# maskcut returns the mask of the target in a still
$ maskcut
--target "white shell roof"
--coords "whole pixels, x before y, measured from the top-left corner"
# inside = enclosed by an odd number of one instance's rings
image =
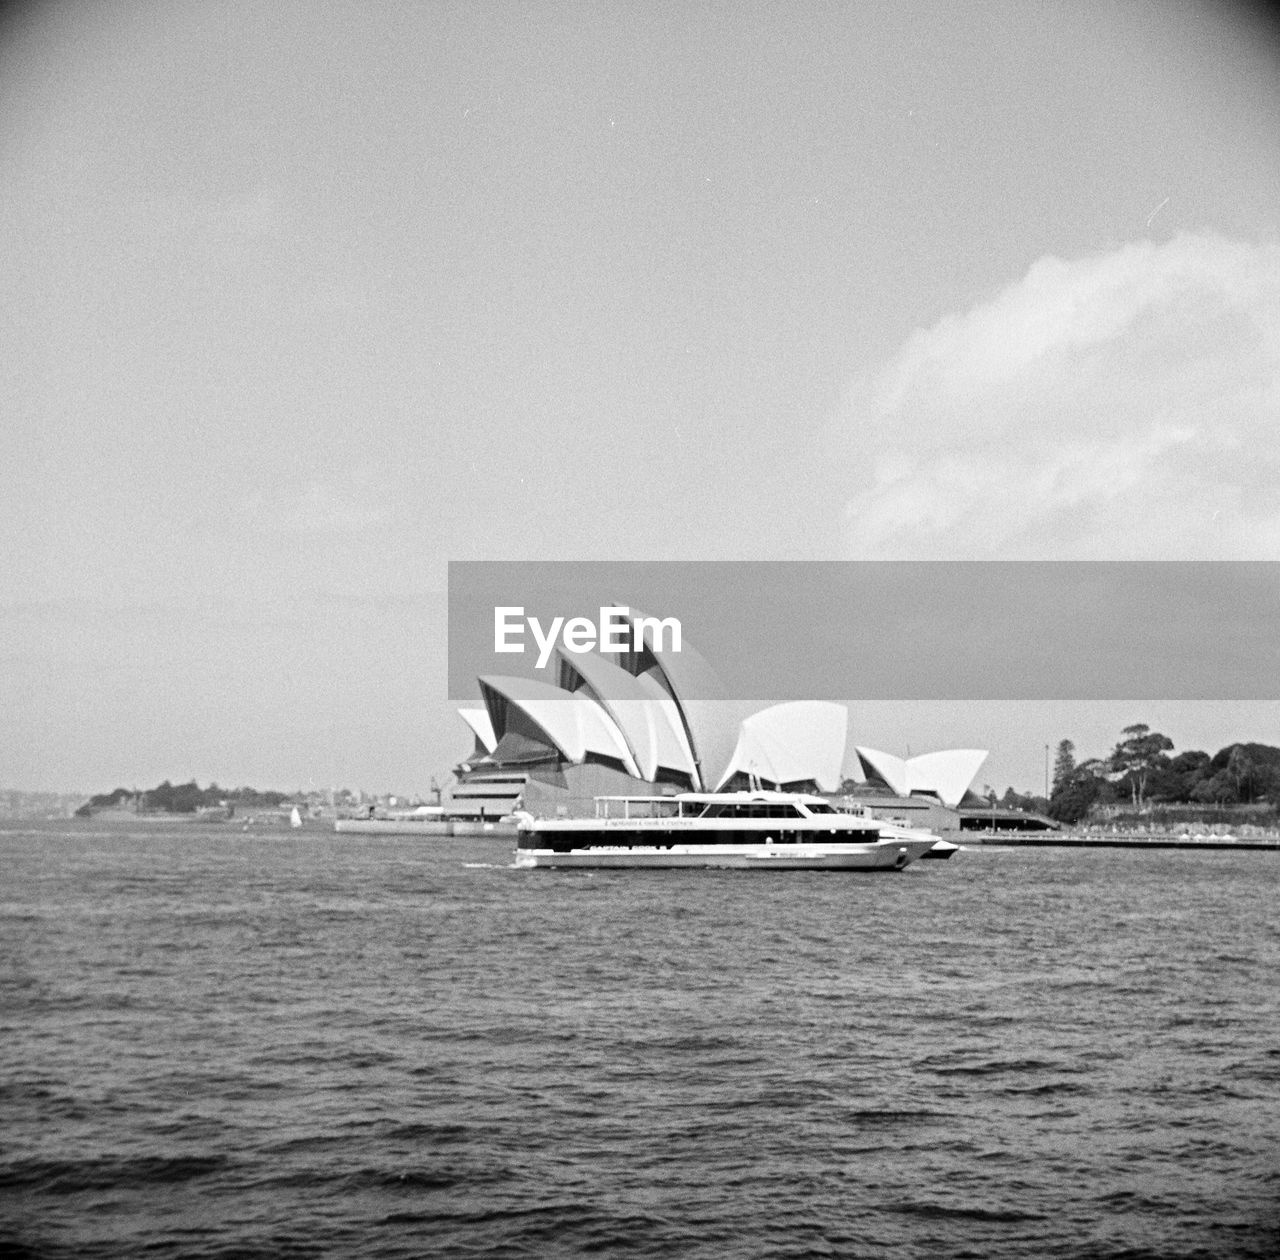
[[[800,701],[775,705],[747,716],[740,724],[737,745],[719,781],[722,786],[737,772],[756,775],[763,780],[781,784],[813,779],[824,791],[836,791],[841,783],[848,719],[845,706],[823,701]]]
[[[642,777],[624,737],[617,724],[597,702],[581,692],[569,692],[547,683],[520,677],[486,675],[479,680],[486,695],[491,690],[525,713],[545,734],[568,761],[580,764],[589,753],[606,756],[621,762],[628,772],[636,777]],[[499,738],[506,732],[497,730],[497,723],[493,723],[494,732]]]
[[[642,778],[653,782],[660,767],[688,774],[697,782],[694,759],[676,703],[661,684],[647,675],[635,676],[603,657],[592,653],[572,654],[561,652],[560,657],[585,680],[592,695],[615,721],[633,755]]]
[[[487,710],[483,708],[467,708],[458,710],[459,715],[471,729],[482,747],[488,752],[492,753],[497,743],[492,724]]]
[[[912,791],[933,791],[946,805],[958,805],[988,755],[987,750],[955,749],[927,754],[911,759],[908,763]]]
[[[666,642],[661,650],[656,650],[651,636],[645,635],[645,642],[676,698],[703,783],[721,782],[732,754],[737,727],[726,719],[723,684],[705,658],[682,639],[681,650],[675,653]],[[630,608],[627,620],[634,630],[636,620],[643,615],[638,609]]]
[[[883,751],[857,746],[855,751],[864,768],[879,776],[896,795],[903,796],[909,795],[907,769],[905,760]]]
[[[899,795],[905,796],[915,792],[933,793],[945,804],[953,807],[959,804],[988,754],[987,750],[963,749],[939,751],[904,760],[882,751],[858,746],[855,751],[863,764],[873,770]]]

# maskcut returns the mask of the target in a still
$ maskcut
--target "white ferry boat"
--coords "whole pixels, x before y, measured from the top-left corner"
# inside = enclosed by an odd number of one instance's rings
[[[514,816],[519,829],[515,864],[525,867],[704,867],[776,870],[832,870],[865,871],[900,870],[928,853],[941,841],[933,833],[892,825],[863,814],[838,811],[827,799],[814,795],[757,790],[731,793],[685,793],[673,796],[635,796],[597,797],[595,818],[536,818],[524,811]]]

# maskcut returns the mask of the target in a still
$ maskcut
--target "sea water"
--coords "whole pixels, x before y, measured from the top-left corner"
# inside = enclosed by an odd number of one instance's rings
[[[0,1253],[8,1256],[299,1257],[541,1256],[1270,1257],[1280,1253],[1280,853],[975,848],[898,873],[518,870],[504,840],[358,836],[90,820],[0,829]]]

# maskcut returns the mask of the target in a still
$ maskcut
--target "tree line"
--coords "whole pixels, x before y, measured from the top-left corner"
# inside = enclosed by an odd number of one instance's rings
[[[89,816],[103,809],[135,808],[138,812],[194,813],[203,808],[226,806],[232,808],[275,808],[292,798],[289,794],[276,791],[261,791],[246,787],[227,790],[214,783],[202,790],[196,781],[175,785],[167,780],[156,787],[141,792],[119,787],[108,793],[96,795],[76,811],[78,816]]]
[[[1195,749],[1174,754],[1173,740],[1142,723],[1126,727],[1108,756],[1077,762],[1073,741],[1064,738],[1057,747],[1048,815],[1069,825],[1081,821],[1095,805],[1130,804],[1136,812],[1161,804],[1198,804],[1218,806],[1265,803],[1280,807],[1280,748],[1258,743],[1233,743],[1212,755]]]

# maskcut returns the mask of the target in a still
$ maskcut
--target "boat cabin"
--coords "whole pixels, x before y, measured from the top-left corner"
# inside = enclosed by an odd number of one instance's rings
[[[759,793],[711,794],[687,793],[670,796],[607,796],[595,798],[596,818],[602,820],[675,819],[795,819],[818,815],[840,813],[822,797],[763,792]]]

